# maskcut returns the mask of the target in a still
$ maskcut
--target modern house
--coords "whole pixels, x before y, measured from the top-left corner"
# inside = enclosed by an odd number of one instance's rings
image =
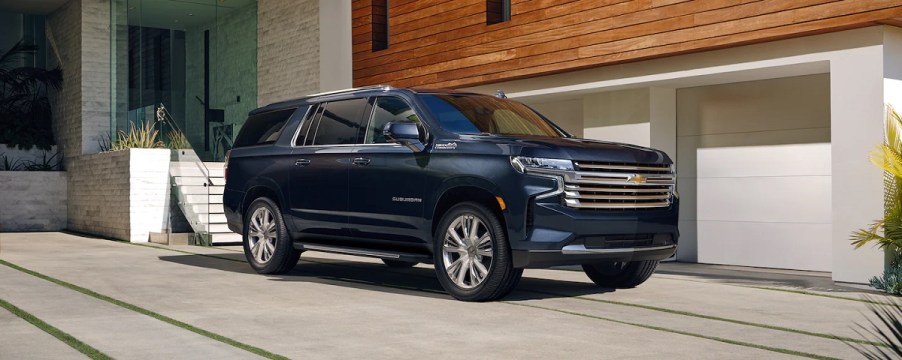
[[[883,173],[868,162],[867,154],[883,137],[884,103],[902,104],[902,3],[887,0],[783,1],[656,0],[652,1],[598,0],[531,1],[347,0],[291,1],[269,0],[61,0],[23,1],[0,0],[0,16],[27,24],[43,23],[40,40],[46,39],[46,66],[60,65],[66,75],[62,90],[52,96],[56,116],[54,130],[67,167],[67,229],[121,238],[135,236],[136,222],[124,224],[108,213],[116,195],[140,196],[140,191],[97,183],[98,169],[121,170],[122,164],[99,152],[102,138],[135,122],[153,121],[161,103],[184,133],[210,176],[250,110],[257,106],[318,91],[378,84],[411,87],[466,89],[486,93],[502,90],[511,98],[529,104],[577,136],[657,147],[676,160],[682,209],[679,261],[830,272],[836,281],[860,283],[883,271],[885,255],[876,249],[853,250],[848,235],[883,215]],[[8,46],[10,31],[0,33],[0,47]],[[215,193],[204,198],[215,203]]]

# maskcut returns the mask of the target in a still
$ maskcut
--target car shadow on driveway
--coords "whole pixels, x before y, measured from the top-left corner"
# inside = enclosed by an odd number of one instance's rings
[[[258,276],[272,281],[316,283],[365,290],[453,300],[441,287],[433,269],[420,267],[405,269],[393,269],[377,263],[359,262],[303,256],[295,268],[284,274]],[[551,298],[563,298],[611,292],[616,290],[601,288],[589,282],[579,282],[563,280],[536,278],[524,276],[515,290],[503,300],[510,301],[521,301]],[[243,253],[212,255],[183,255],[159,256],[160,260],[178,264],[236,273],[257,274],[245,261]]]

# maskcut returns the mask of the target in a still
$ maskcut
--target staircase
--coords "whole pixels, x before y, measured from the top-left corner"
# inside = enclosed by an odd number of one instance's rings
[[[193,151],[187,150],[176,150],[170,165],[170,173],[172,188],[181,210],[195,234],[195,245],[219,245],[231,243],[240,243],[242,239],[241,235],[230,231],[227,225],[223,207],[223,195],[225,182],[224,175],[224,162],[201,162]]]

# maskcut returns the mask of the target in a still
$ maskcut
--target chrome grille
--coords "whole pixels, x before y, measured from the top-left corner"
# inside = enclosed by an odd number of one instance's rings
[[[634,164],[574,161],[575,171],[565,176],[564,197],[565,205],[576,208],[589,209],[626,209],[666,207],[670,205],[674,184],[674,175],[669,164]]]

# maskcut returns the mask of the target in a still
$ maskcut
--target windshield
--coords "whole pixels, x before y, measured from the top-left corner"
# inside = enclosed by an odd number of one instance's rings
[[[567,136],[538,114],[523,104],[490,96],[478,95],[436,94],[421,95],[423,102],[439,123],[446,130],[461,134],[531,135],[553,137],[564,137]]]

